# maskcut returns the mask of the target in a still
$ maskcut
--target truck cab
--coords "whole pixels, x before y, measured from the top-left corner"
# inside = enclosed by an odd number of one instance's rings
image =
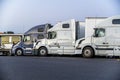
[[[80,26],[79,22],[74,20],[75,19],[71,19],[71,20],[60,22],[55,25],[50,29],[49,29],[47,33],[48,35],[47,39],[43,39],[37,43],[34,47],[36,54],[41,55],[53,54],[66,55],[75,55],[75,46],[76,40],[82,37],[84,37],[84,27],[80,27]],[[82,34],[79,34],[80,33]]]
[[[26,32],[24,34],[21,41],[17,44],[13,46],[12,50],[12,54],[15,55],[35,55],[33,49],[33,47],[36,42],[41,40],[42,39],[46,38],[47,36],[47,30],[51,28],[52,27],[51,24],[42,24],[44,25],[39,25],[32,28]]]
[[[101,22],[102,23],[97,24],[95,28],[94,27],[94,32],[92,36],[90,37],[88,37],[83,40],[79,40],[79,44],[77,44],[76,48],[81,50],[80,53],[81,55],[82,53],[83,57],[92,57],[96,55],[103,56],[120,56],[120,16],[115,16],[108,18]]]

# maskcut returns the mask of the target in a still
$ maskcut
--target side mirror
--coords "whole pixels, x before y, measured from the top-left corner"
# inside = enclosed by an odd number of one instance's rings
[[[13,40],[13,46],[16,44]]]
[[[37,42],[37,39],[35,39],[34,42]]]
[[[23,38],[23,42],[26,42],[28,40],[25,38]]]
[[[93,34],[92,36],[94,37],[98,37],[98,34]]]
[[[33,41],[32,39],[32,43],[37,42],[37,39],[34,39]]]
[[[47,32],[46,38],[49,39],[49,34]]]

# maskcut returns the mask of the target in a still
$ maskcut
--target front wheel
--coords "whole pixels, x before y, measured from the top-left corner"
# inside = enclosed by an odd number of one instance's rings
[[[83,49],[82,56],[86,58],[90,58],[94,56],[94,52],[92,48],[90,47],[86,47]]]
[[[19,56],[23,55],[23,50],[21,49],[17,49],[15,53],[18,57]]]
[[[46,48],[45,47],[41,47],[40,49],[39,47],[38,54],[38,55],[42,56],[46,56],[48,52]]]

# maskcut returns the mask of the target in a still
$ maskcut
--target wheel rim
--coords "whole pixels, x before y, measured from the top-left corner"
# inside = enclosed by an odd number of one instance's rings
[[[17,50],[17,55],[22,55],[22,50]]]
[[[46,54],[46,50],[45,49],[41,49],[40,51],[40,55],[45,55]]]
[[[87,57],[91,56],[91,51],[88,49],[87,48],[84,52],[84,55]]]

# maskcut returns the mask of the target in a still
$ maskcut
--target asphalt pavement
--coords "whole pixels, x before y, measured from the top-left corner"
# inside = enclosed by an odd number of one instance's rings
[[[120,80],[120,60],[118,59],[98,58],[95,58],[89,59],[78,57],[46,57],[28,56],[0,56],[0,80]]]

